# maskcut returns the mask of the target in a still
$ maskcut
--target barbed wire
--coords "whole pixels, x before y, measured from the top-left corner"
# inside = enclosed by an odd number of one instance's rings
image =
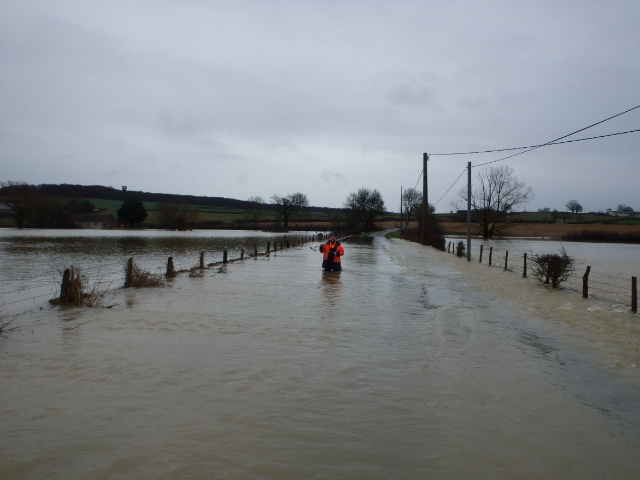
[[[629,277],[622,277],[614,275],[606,274],[599,272],[591,270],[589,275],[593,274],[607,276],[607,277],[620,279],[628,281],[629,279]]]
[[[24,287],[0,292],[0,295],[4,295],[17,294],[34,289],[51,287],[53,289],[48,293],[31,297],[22,298],[8,302],[0,302],[0,305],[9,305],[34,299],[53,294],[55,290],[59,287],[60,280],[52,280],[52,281],[28,287]],[[80,265],[78,267],[89,282],[99,280],[106,276],[124,275],[125,266],[116,271],[104,272],[101,270],[93,271],[94,267],[90,267]],[[189,270],[195,266],[199,265],[199,258],[191,262],[174,262],[174,266],[179,270]],[[235,247],[219,250],[213,251],[220,254],[226,250],[232,251],[244,250],[244,247]],[[163,266],[149,267],[158,272],[162,272],[166,267],[166,261]],[[55,269],[55,273],[61,276],[64,270],[71,267],[64,267],[61,269]],[[29,277],[21,277],[15,281],[28,281]],[[252,258],[251,254],[245,252],[245,258]],[[292,243],[289,249],[295,248],[299,245]],[[294,236],[294,238],[303,240],[308,237],[300,237]],[[280,241],[281,246],[285,240]],[[272,249],[271,253],[276,253]]]
[[[596,281],[598,280],[592,280],[590,277],[589,279],[589,285],[591,285],[593,283],[601,284],[602,285],[606,285],[610,287],[625,289],[626,290],[625,288],[618,285],[615,285],[604,282]]]
[[[631,308],[630,293],[628,287],[598,280],[593,279],[592,275],[607,277],[622,280],[628,282],[630,277],[623,277],[590,270],[589,283],[589,297],[601,301],[610,301],[619,303],[627,307]],[[520,260],[524,258],[525,253],[529,256],[530,252],[524,252],[508,250],[492,250],[493,246],[483,244],[472,248],[472,252],[479,257],[480,251],[482,246],[483,257],[481,265],[498,268],[512,272],[517,271],[508,266],[504,269],[504,263],[507,258],[507,252],[509,260],[514,259]],[[580,273],[574,273],[567,278],[563,283],[563,288],[576,292],[581,292],[584,285],[581,280]],[[602,285],[614,289],[618,291],[606,290],[596,285]],[[455,239],[450,239],[448,247],[453,244],[455,253]],[[619,298],[606,298],[606,294],[615,296]],[[491,264],[488,263],[490,254],[491,258]]]
[[[48,293],[31,297],[12,301],[10,302],[4,302],[0,304],[0,306],[4,306],[13,304],[34,299],[39,298],[46,296],[49,296],[56,293],[52,292],[48,292]]]

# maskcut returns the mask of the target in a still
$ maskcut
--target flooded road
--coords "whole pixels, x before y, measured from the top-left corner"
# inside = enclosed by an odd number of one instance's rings
[[[306,246],[230,264],[224,271],[208,270],[204,278],[179,277],[161,289],[115,290],[110,309],[52,308],[31,311],[19,320],[22,328],[0,338],[0,430],[4,445],[0,452],[0,478],[41,479],[309,478],[400,479],[432,478],[553,479],[637,479],[640,454],[640,377],[638,373],[638,319],[630,314],[586,310],[592,307],[507,273],[496,272],[416,244],[377,238],[345,242],[344,272],[322,274],[320,254]]]

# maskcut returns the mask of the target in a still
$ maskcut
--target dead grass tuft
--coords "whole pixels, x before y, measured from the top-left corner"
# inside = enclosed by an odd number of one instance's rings
[[[187,275],[191,278],[195,278],[204,277],[204,273],[205,271],[199,264],[194,266],[189,270],[189,275]]]
[[[125,281],[124,288],[135,287],[139,288],[154,287],[160,287],[164,285],[164,280],[162,275],[152,273],[142,269],[137,266],[132,258],[130,258],[125,267]]]

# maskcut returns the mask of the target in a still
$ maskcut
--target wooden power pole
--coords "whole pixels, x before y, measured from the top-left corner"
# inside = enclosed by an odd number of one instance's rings
[[[422,230],[422,243],[424,246],[427,242],[428,228],[428,191],[427,172],[428,154],[424,152],[423,157],[423,207]]]

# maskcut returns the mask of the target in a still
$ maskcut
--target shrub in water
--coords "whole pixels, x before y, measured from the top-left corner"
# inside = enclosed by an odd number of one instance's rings
[[[561,283],[567,280],[574,270],[574,262],[573,258],[569,257],[563,246],[559,253],[549,254],[540,254],[532,256],[533,268],[533,276],[543,283],[548,284],[551,282],[552,288],[558,288]]]

